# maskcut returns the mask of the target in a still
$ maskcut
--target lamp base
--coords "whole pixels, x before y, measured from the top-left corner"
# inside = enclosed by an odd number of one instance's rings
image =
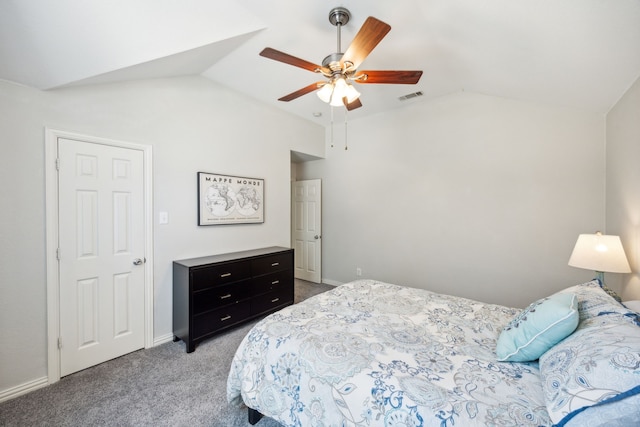
[[[602,272],[596,271],[596,278],[599,282],[600,286],[604,291],[618,302],[621,303],[622,301],[620,296],[614,291],[608,287],[606,285],[604,279],[604,272]]]
[[[604,276],[604,272],[598,271],[596,271],[596,279],[600,282],[600,286],[603,287],[605,286]]]

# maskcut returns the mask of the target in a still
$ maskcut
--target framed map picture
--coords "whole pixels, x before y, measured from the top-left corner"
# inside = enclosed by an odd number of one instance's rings
[[[264,179],[241,177],[201,172],[198,172],[198,226],[213,225],[255,223],[264,223]]]

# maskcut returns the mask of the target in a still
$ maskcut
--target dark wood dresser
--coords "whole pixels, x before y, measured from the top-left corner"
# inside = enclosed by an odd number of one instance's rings
[[[231,327],[246,321],[278,310],[294,302],[294,250],[282,247],[269,247],[253,250],[181,260],[173,262],[173,325],[174,341],[181,340],[185,341],[187,353],[193,352],[197,343]]]

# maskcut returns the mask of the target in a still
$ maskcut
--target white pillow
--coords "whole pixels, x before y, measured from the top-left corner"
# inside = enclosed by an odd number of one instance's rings
[[[588,413],[613,413],[617,416],[609,420],[612,426],[619,421],[623,423],[634,417],[640,417],[636,411],[629,413],[629,402],[637,402],[640,394],[640,328],[637,323],[637,315],[621,307],[620,312],[607,310],[606,304],[602,306],[600,296],[595,296],[599,302],[579,301],[594,310],[586,310],[585,314],[600,313],[580,321],[578,328],[574,333],[540,356],[539,366],[548,413],[555,424],[561,426],[576,418],[580,420],[589,419]],[[610,299],[603,290],[598,291]]]

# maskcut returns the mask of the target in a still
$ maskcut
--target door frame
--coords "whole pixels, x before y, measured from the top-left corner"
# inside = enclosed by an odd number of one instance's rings
[[[308,179],[291,181],[291,185],[290,192],[291,196],[290,229],[290,244],[295,250],[295,193],[296,183],[314,181],[318,181],[322,188],[322,179],[318,178],[313,179]],[[318,251],[319,263],[318,261],[319,274],[318,283],[323,283],[322,270],[322,221],[322,192],[320,192],[320,212],[319,216],[320,230],[320,235],[319,239],[320,251]],[[294,264],[294,275],[297,274],[296,268]]]
[[[58,155],[57,144],[59,138],[68,139],[123,148],[139,150],[143,152],[143,192],[144,250],[146,261],[144,265],[144,311],[144,342],[145,348],[151,348],[154,344],[153,327],[154,323],[153,240],[153,219],[152,146],[108,139],[64,131],[45,127],[45,219],[46,246],[47,322],[47,361],[48,383],[52,384],[60,380],[60,351],[58,347],[58,339],[60,335],[60,304],[59,297],[60,293],[59,266],[57,256],[59,237],[59,212],[58,205],[59,195],[57,165],[57,159]]]

